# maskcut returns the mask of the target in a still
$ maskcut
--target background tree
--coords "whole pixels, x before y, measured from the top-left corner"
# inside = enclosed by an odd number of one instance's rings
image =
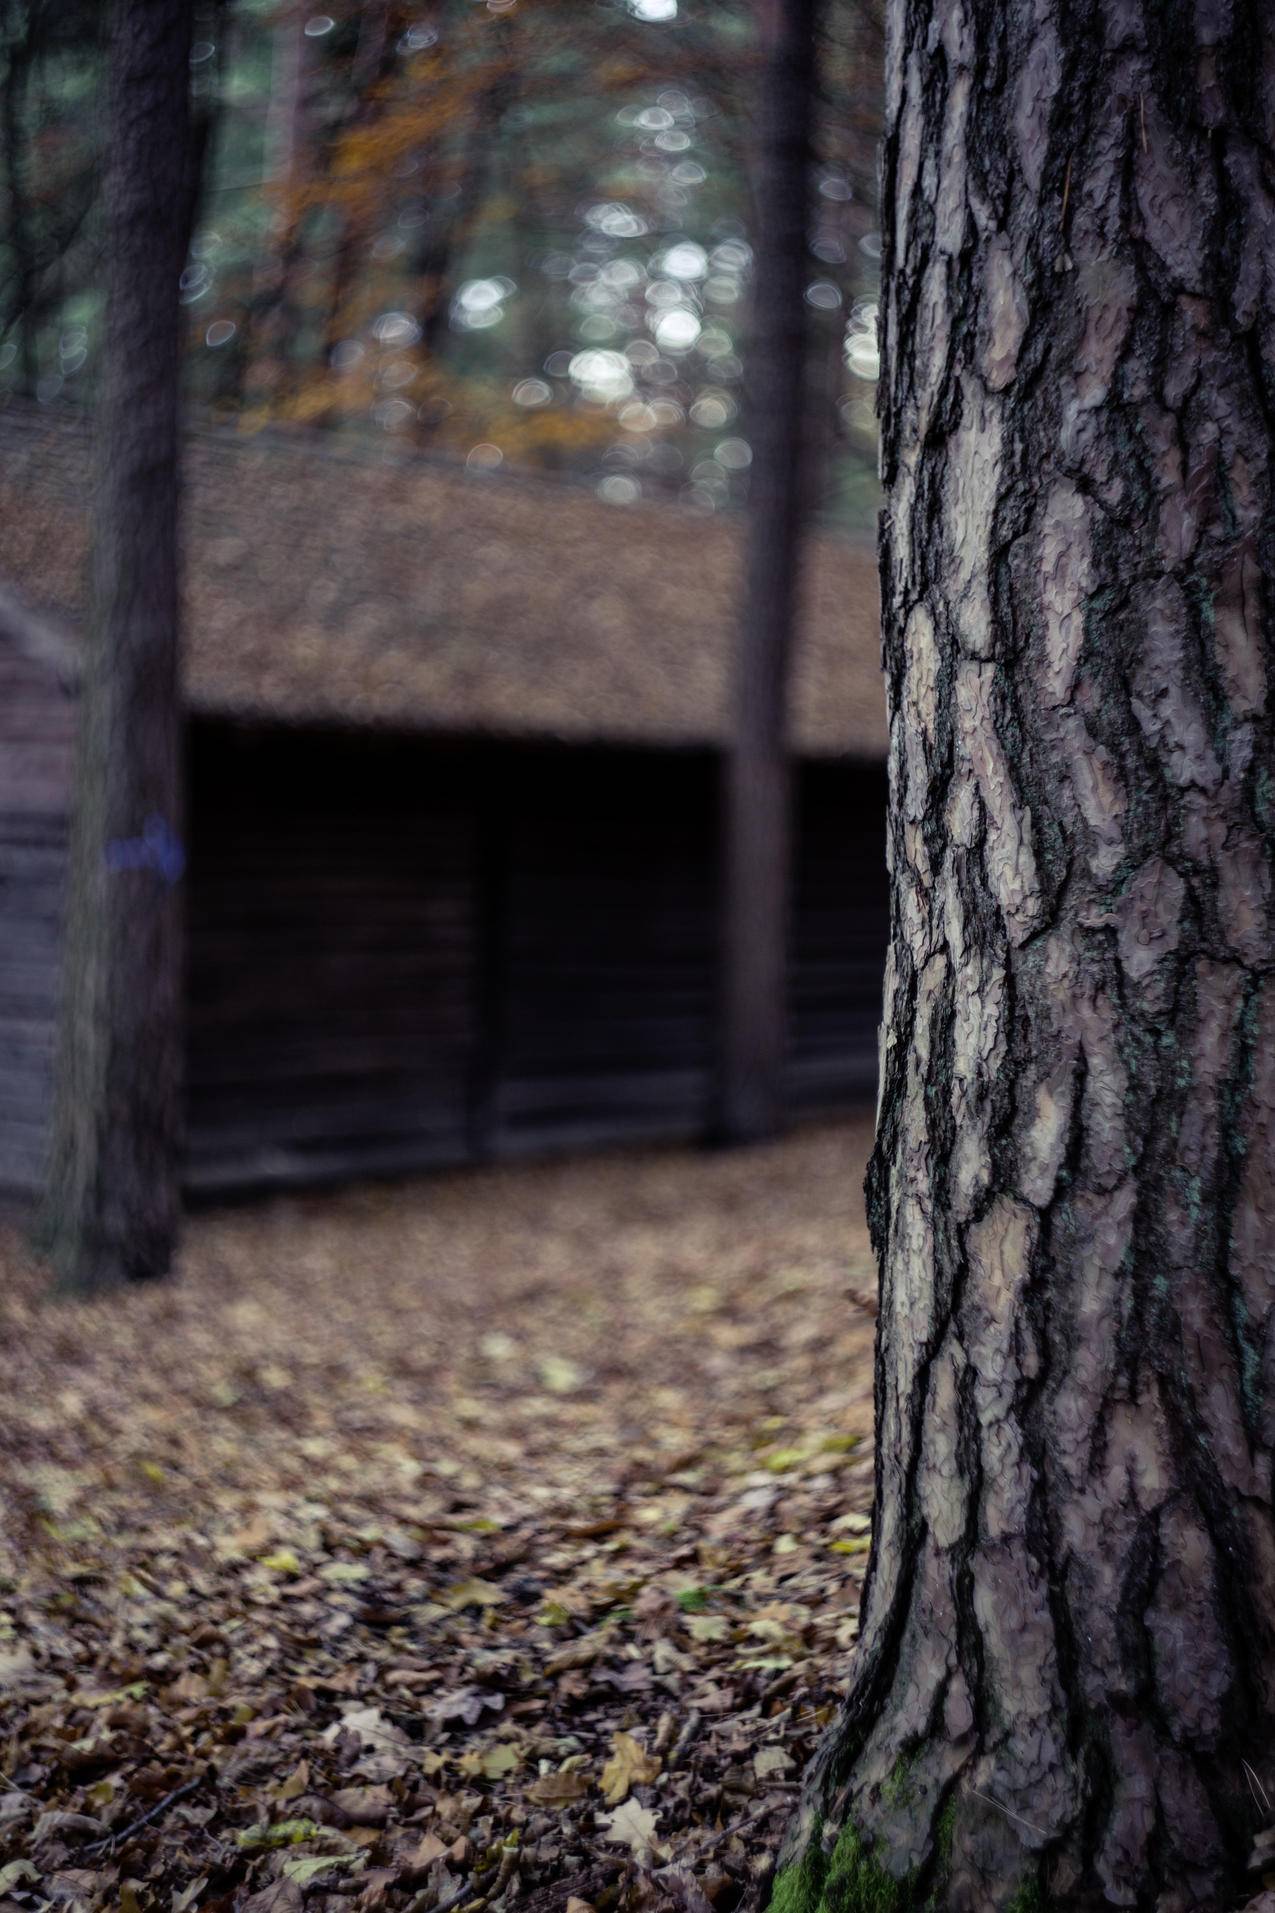
[[[786,1042],[786,951],[790,889],[791,783],[786,734],[788,663],[797,608],[804,498],[800,481],[808,332],[804,303],[810,187],[810,128],[815,65],[816,0],[763,0],[757,11],[764,66],[760,91],[756,178],[758,245],[755,263],[749,394],[745,416],[751,453],[750,526],[734,668],[732,737],[725,765],[724,954],[720,1129],[725,1141],[751,1141],[773,1134],[780,1118]]]
[[[83,1288],[167,1271],[176,1233],[180,1055],[181,722],[178,689],[178,391],[181,335],[178,288],[190,225],[194,184],[190,107],[191,10],[184,0],[116,0],[110,23],[105,312],[97,402],[91,621],[82,675],[61,1044],[49,1191],[42,1235],[63,1282]]]
[[[774,1904],[1219,1907],[1236,1902],[1275,1754],[1275,1543],[1271,1499],[1275,1325],[1275,989],[1271,974],[1273,445],[1275,20],[1257,0],[1199,6],[893,0],[887,57],[883,582],[891,728],[890,852],[895,902],[885,1010],[882,1103],[868,1207],[881,1269],[874,1548],[847,1708],[813,1779]]]

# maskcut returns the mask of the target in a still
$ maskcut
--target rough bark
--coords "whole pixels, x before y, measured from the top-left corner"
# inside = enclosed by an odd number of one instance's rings
[[[869,1212],[881,1269],[875,1538],[848,1705],[814,1772],[776,1904],[1220,1908],[1240,1902],[1261,1787],[1275,1799],[1275,1387],[1275,1002],[1270,913],[1275,758],[1269,699],[1275,542],[1275,16],[1262,0],[893,1],[887,57],[882,590],[891,735],[889,841],[894,903]]]
[[[799,581],[802,492],[798,482],[807,332],[804,293],[817,0],[765,0],[758,13],[764,49],[756,170],[759,231],[754,267],[755,293],[749,355],[750,524],[734,670],[732,739],[724,776],[724,864],[721,1065],[716,1131],[725,1143],[751,1142],[775,1133],[780,1118],[786,1037],[785,978],[791,863],[791,795],[786,743],[786,684]]]
[[[42,1233],[60,1278],[77,1288],[165,1273],[176,1233],[180,1055],[181,726],[178,687],[178,459],[179,283],[190,209],[189,51],[191,10],[185,0],[118,0],[112,19],[106,210],[106,306],[96,429],[92,610],[82,677],[65,956],[64,999],[50,1182]]]

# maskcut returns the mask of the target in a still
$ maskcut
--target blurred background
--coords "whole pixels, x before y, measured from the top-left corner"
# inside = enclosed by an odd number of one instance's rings
[[[754,308],[768,293],[753,271],[759,28],[772,0],[366,0],[321,10],[272,0],[203,5],[192,59],[206,142],[194,236],[184,281],[190,402],[244,428],[303,425],[441,450],[477,465],[571,471],[616,503],[659,497],[711,512],[745,499],[751,453],[746,421]],[[4,0],[0,163],[8,215],[0,248],[0,389],[60,405],[80,405],[92,394],[99,312],[95,81],[103,10],[92,0]],[[874,507],[874,433],[878,0],[825,0],[808,121],[814,150],[804,298],[808,346],[805,435],[811,509],[845,527],[868,526]]]
[[[191,54],[197,164],[180,296],[185,339],[186,1065],[186,1187],[222,1191],[649,1139],[758,1140],[795,1117],[871,1104],[886,929],[884,721],[871,524],[875,505],[877,0],[351,0],[331,13],[277,0],[202,0]],[[97,5],[3,0],[3,244],[0,248],[0,575],[74,662],[92,534],[90,451],[103,281],[101,18]],[[48,1154],[75,721],[49,652],[12,627],[0,827],[9,936],[0,994],[9,1091],[0,1109],[0,1189],[38,1191]]]
[[[184,743],[176,812],[105,832],[111,899],[66,921],[75,795],[92,544],[111,546],[111,437],[152,394],[127,326],[103,339],[105,58],[99,0],[0,0],[0,1209],[0,1345],[19,1351],[0,1414],[0,1897],[17,1909],[404,1913],[748,1908],[841,1692],[869,1541],[874,1270],[862,1212],[886,936],[885,745],[875,554],[877,0],[341,0],[200,2],[191,65],[200,154],[184,273],[182,709],[166,673],[148,721]],[[76,1307],[55,1303],[25,1230],[48,1178],[62,982],[112,911],[121,965],[182,876],[181,1064],[180,1279],[108,1286],[89,1265]],[[173,579],[171,464],[141,455],[153,515],[133,514],[129,577]],[[141,758],[136,698],[110,735],[116,761]],[[115,1007],[144,1001],[159,972],[135,968]],[[65,1054],[101,1033],[86,1013]],[[652,1899],[657,1853],[675,1887]]]

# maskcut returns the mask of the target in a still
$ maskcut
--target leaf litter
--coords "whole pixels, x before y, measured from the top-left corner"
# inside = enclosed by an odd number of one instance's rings
[[[0,1234],[0,1317],[10,1361],[0,1413],[0,1911],[118,1908],[124,1913],[310,1913],[327,1908],[444,1913],[529,1906],[539,1913],[729,1912],[754,1897],[797,1799],[800,1775],[843,1689],[867,1550],[871,1478],[871,1265],[859,1194],[870,1125],[858,1119],[733,1156],[671,1151],[468,1173],[196,1214],[189,1222],[177,1281],[84,1303],[50,1302],[16,1229]]]

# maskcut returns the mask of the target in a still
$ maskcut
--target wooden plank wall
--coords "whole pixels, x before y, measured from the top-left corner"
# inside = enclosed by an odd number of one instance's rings
[[[67,816],[74,738],[74,705],[52,671],[14,649],[0,629],[0,1190],[30,1192],[41,1186],[48,1140],[62,919],[68,856]]]
[[[191,726],[187,1183],[194,1193],[286,1185],[703,1132],[711,1104],[715,1035],[717,766],[712,754],[570,749],[236,727],[199,720]],[[0,1189],[35,1190],[42,1171],[49,1105],[73,710],[53,679],[0,646]],[[796,1114],[872,1099],[886,922],[882,769],[816,763],[799,770],[788,1101]]]
[[[713,845],[716,811],[716,769],[709,755],[590,751],[531,756],[517,801],[510,802],[501,1057],[492,1150],[506,1157],[642,1138],[695,1135],[705,1123],[712,1064],[716,906]]]
[[[192,748],[189,906],[188,1184],[202,1191],[404,1171],[463,1161],[468,1154],[468,1099],[475,1047],[476,865],[472,769],[463,753],[356,736],[244,732],[196,725]]]
[[[889,905],[888,875],[885,862],[885,767],[814,762],[800,767],[796,791],[794,909],[790,959],[790,1048],[786,1087],[788,1106],[798,1114],[872,1103],[876,1095],[879,1030]]]

